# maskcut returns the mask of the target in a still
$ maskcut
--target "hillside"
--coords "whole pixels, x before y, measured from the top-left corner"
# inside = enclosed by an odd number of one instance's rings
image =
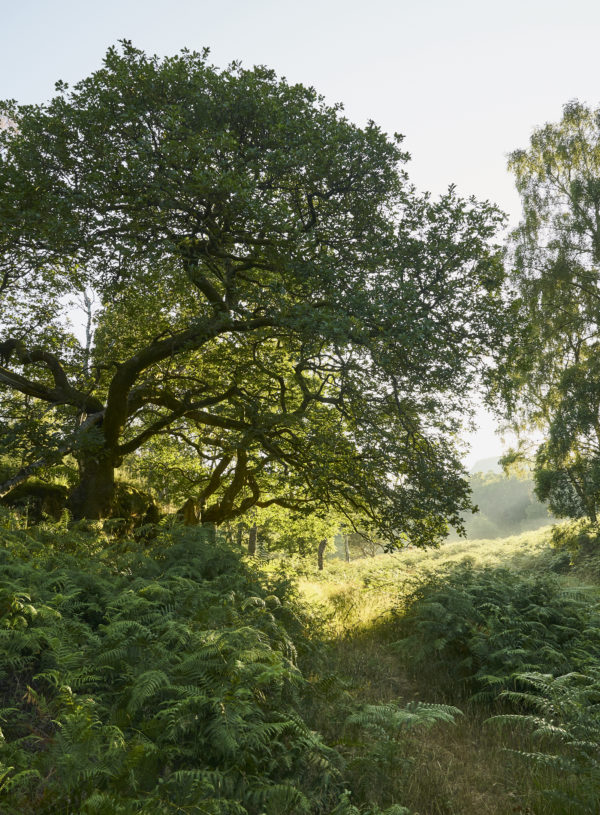
[[[489,457],[487,458],[479,459],[471,466],[469,471],[471,474],[482,473],[489,473],[500,474],[503,472],[501,466],[497,457]]]
[[[544,527],[556,520],[549,511],[546,505],[540,502],[534,492],[533,478],[513,475],[509,476],[492,471],[482,472],[478,471],[471,474],[469,481],[472,492],[472,499],[479,511],[475,513],[463,513],[467,537],[474,540],[489,538],[501,538]],[[457,535],[453,533],[450,539],[457,539]]]

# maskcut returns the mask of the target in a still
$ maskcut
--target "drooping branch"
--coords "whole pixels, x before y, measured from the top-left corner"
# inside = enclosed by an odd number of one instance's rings
[[[64,404],[64,394],[56,388],[49,388],[43,384],[32,381],[21,375],[11,371],[0,365],[0,384],[6,385],[10,388],[26,395],[34,397],[53,404]]]

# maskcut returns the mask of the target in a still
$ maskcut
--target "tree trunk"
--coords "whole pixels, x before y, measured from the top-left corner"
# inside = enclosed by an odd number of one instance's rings
[[[70,495],[67,505],[75,520],[86,519],[102,519],[110,516],[113,505],[115,486],[115,465],[113,459],[107,456],[99,456],[85,459],[80,462],[80,482]]]
[[[344,541],[345,561],[350,563],[349,535],[345,534],[344,537]]]
[[[199,516],[196,508],[196,504],[193,498],[188,498],[183,505],[180,511],[182,513],[184,526],[195,526],[200,523]]]
[[[208,543],[213,545],[216,544],[217,536],[217,526],[213,523],[206,523],[202,525],[206,535],[206,540]]]
[[[327,545],[327,539],[322,539],[319,544],[317,553],[318,557],[318,569],[323,570],[324,563],[323,558],[325,549]]]
[[[257,527],[255,523],[249,530],[248,548],[248,552],[251,556],[256,554],[257,534]]]
[[[238,548],[242,549],[243,541],[243,535],[244,527],[243,523],[238,523],[236,533],[236,541]]]
[[[29,464],[24,466],[13,476],[5,482],[0,484],[0,498],[4,497],[15,487],[27,480],[28,477],[41,467],[60,463],[66,455],[73,451],[72,442],[60,446],[53,452]],[[96,413],[89,416],[78,429],[77,433],[81,435],[100,420],[102,413]]]

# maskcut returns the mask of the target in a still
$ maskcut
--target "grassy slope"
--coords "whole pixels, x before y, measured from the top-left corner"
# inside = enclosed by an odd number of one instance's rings
[[[565,563],[549,545],[550,527],[503,539],[462,541],[448,544],[432,551],[410,550],[347,562],[328,560],[324,572],[309,572],[301,579],[301,592],[312,606],[318,605],[329,622],[330,648],[323,670],[341,677],[349,694],[357,701],[380,703],[390,700],[444,702],[457,705],[464,713],[455,726],[435,727],[410,744],[413,764],[402,769],[404,777],[396,786],[402,793],[402,802],[418,815],[496,815],[533,812],[526,802],[543,780],[502,748],[534,749],[521,732],[499,731],[483,724],[493,711],[453,697],[444,676],[432,674],[413,675],[388,646],[395,638],[394,625],[389,610],[402,605],[402,596],[409,591],[417,577],[468,560],[476,566],[504,566],[522,573],[556,571]],[[336,724],[329,708],[314,717],[314,725],[334,740]],[[567,584],[583,584],[582,576],[571,573],[560,578]],[[375,800],[385,779],[374,779],[372,794]],[[553,812],[543,807],[534,812]]]
[[[554,556],[548,541],[551,528],[550,526],[502,539],[463,540],[446,544],[436,549],[422,550],[409,548],[392,554],[381,554],[371,558],[362,558],[347,563],[339,559],[329,559],[323,572],[307,571],[300,581],[301,590],[308,602],[321,604],[325,614],[330,620],[332,629],[344,635],[351,629],[372,624],[396,604],[404,591],[409,590],[416,577],[468,560],[477,566],[509,566],[517,571],[543,570]]]

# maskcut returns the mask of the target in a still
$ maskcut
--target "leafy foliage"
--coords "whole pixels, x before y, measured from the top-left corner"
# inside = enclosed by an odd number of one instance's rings
[[[540,746],[537,752],[518,751],[518,755],[535,767],[551,771],[552,786],[543,790],[543,795],[551,804],[553,813],[557,815],[590,815],[600,809],[600,670],[596,665],[581,673],[571,673],[556,677],[539,673],[526,673],[519,676],[519,680],[528,690],[503,693],[504,698],[521,707],[532,708],[536,713],[494,716],[489,723],[521,727],[531,734]]]
[[[413,668],[442,671],[451,682],[481,699],[495,699],[503,690],[514,689],[519,675],[527,671],[539,671],[557,675],[581,669],[600,658],[600,617],[598,607],[588,592],[564,589],[554,575],[521,576],[505,568],[476,569],[467,563],[420,581],[405,602],[404,616],[398,622],[404,636],[397,645]]]
[[[460,512],[470,506],[464,474],[454,446],[467,393],[503,320],[499,290],[504,275],[499,248],[491,243],[503,216],[490,203],[459,199],[453,187],[437,201],[417,193],[407,180],[400,136],[388,137],[372,122],[362,129],[344,118],[340,105],[329,106],[312,88],[289,84],[264,67],[247,70],[236,62],[223,71],[209,64],[207,51],[158,59],[125,42],[107,53],[101,68],[71,88],[59,82],[55,98],[41,106],[0,105],[16,126],[0,132],[0,303],[12,313],[0,337],[0,415],[15,438],[10,453],[27,437],[26,464],[77,455],[81,477],[69,500],[75,518],[110,516],[114,494],[114,470],[127,458],[144,474],[166,473],[165,500],[179,500],[186,488],[201,508],[202,522],[222,523],[257,507],[327,508],[358,516],[393,539],[427,544],[461,523]],[[96,302],[84,348],[64,326],[64,295]],[[43,405],[52,419],[36,445],[32,424],[21,425],[23,397]]]
[[[304,681],[295,664],[295,647],[284,624],[293,627],[295,618],[276,586],[264,588],[244,571],[239,558],[221,547],[208,546],[197,532],[162,537],[149,552],[89,552],[85,569],[81,557],[46,550],[24,534],[5,532],[0,568],[2,728],[3,806],[22,813],[50,813],[67,806],[81,813],[186,812],[237,813],[252,812],[306,812],[335,798],[338,772],[335,754],[305,725],[298,711],[298,692]]]
[[[513,151],[509,161],[523,205],[523,219],[512,235],[512,329],[496,350],[497,366],[493,375],[493,399],[522,439],[517,454],[528,455],[535,465],[537,495],[560,517],[587,517],[595,522],[600,494],[600,443],[598,418],[600,407],[598,333],[600,300],[598,294],[600,251],[600,224],[597,216],[600,185],[600,112],[573,100],[564,106],[562,121],[549,123],[533,132],[528,149]],[[525,441],[529,432],[546,437],[541,445]]]
[[[600,502],[600,442],[596,435],[600,408],[600,360],[593,351],[589,357],[571,365],[562,375],[559,381],[560,400],[554,411],[547,441],[537,450],[535,471],[536,493],[540,499],[547,502],[552,512],[560,517],[596,519],[596,507]]]

